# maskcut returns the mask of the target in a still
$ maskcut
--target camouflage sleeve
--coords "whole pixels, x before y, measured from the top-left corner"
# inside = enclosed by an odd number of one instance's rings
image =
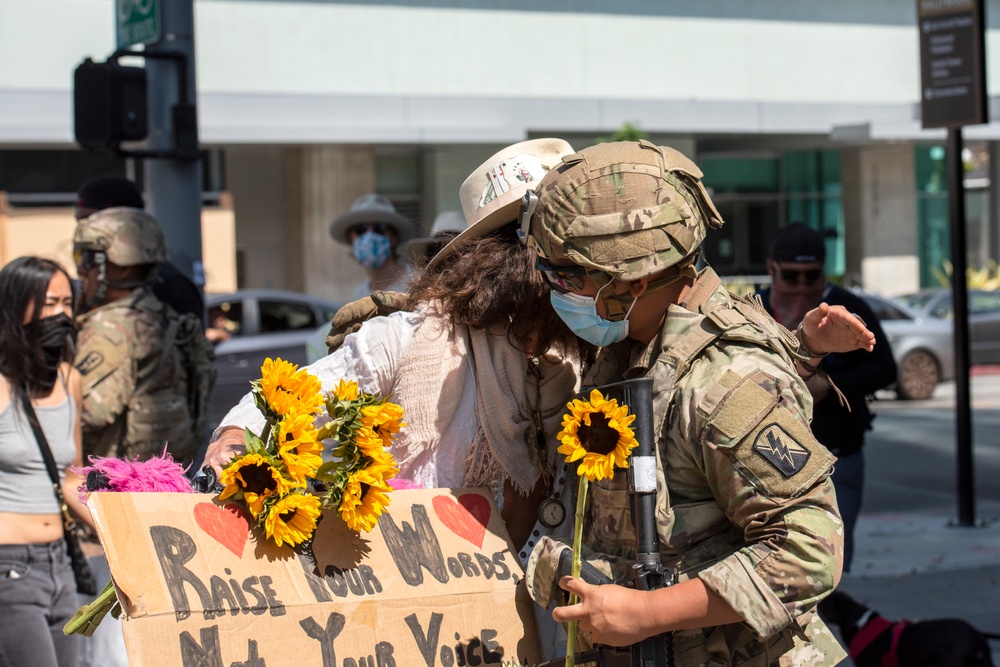
[[[119,321],[94,317],[87,321],[79,335],[78,348],[75,364],[83,380],[81,419],[84,433],[97,431],[115,422],[125,412],[129,399],[135,390],[135,378],[132,370],[129,334]]]
[[[786,369],[769,364],[766,357],[740,366],[741,372],[727,371],[710,390],[722,393],[721,399],[702,401],[689,394],[687,409],[689,440],[700,453],[708,487],[731,523],[742,530],[745,544],[741,549],[699,573],[703,582],[736,610],[761,640],[771,636],[811,610],[837,585],[842,569],[843,529],[830,476],[835,457],[814,439],[808,425],[809,410],[798,381]],[[706,406],[718,406],[705,415]]]

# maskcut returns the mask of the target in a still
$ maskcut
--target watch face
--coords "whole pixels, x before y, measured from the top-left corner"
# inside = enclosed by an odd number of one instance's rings
[[[543,501],[539,507],[538,516],[540,523],[549,528],[554,528],[563,523],[566,515],[565,509],[559,501],[550,498]]]

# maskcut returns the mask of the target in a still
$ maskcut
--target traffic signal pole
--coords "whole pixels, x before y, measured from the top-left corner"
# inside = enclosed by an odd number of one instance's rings
[[[196,90],[194,41],[194,0],[160,0],[161,39],[145,47],[148,54],[181,54],[186,58],[182,66],[170,58],[148,57],[145,64],[148,76],[149,131],[145,148],[150,151],[170,151],[180,144],[197,147]],[[145,159],[144,164],[147,208],[160,224],[166,237],[171,261],[203,291],[205,280],[202,258],[201,225],[201,165],[196,155],[187,155],[185,159]],[[184,135],[181,141],[176,133]]]

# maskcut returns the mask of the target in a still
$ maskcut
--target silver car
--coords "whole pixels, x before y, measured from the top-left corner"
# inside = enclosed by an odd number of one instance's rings
[[[954,378],[954,356],[951,321],[922,314],[901,301],[859,291],[857,295],[864,299],[879,319],[880,324],[888,339],[898,368],[895,390],[899,398],[916,400],[930,398],[939,382]]]
[[[970,359],[970,364],[1000,364],[1000,292],[969,289],[968,300]],[[943,319],[949,322],[953,319],[952,304],[952,293],[950,289],[940,288],[925,290],[898,298],[923,317]]]
[[[218,374],[210,405],[210,425],[216,425],[250,388],[250,382],[259,378],[261,365],[266,357],[278,357],[303,366],[318,355],[314,351],[311,357],[307,347],[321,344],[334,314],[342,304],[294,292],[254,289],[206,296],[210,337],[215,336],[216,369]]]

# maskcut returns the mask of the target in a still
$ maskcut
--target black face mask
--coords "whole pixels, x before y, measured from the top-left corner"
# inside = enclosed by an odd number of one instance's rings
[[[42,350],[46,363],[46,370],[43,389],[50,388],[54,385],[59,366],[65,355],[68,346],[72,347],[75,343],[76,337],[76,328],[72,319],[64,313],[59,314],[38,320],[39,337],[38,342]]]

